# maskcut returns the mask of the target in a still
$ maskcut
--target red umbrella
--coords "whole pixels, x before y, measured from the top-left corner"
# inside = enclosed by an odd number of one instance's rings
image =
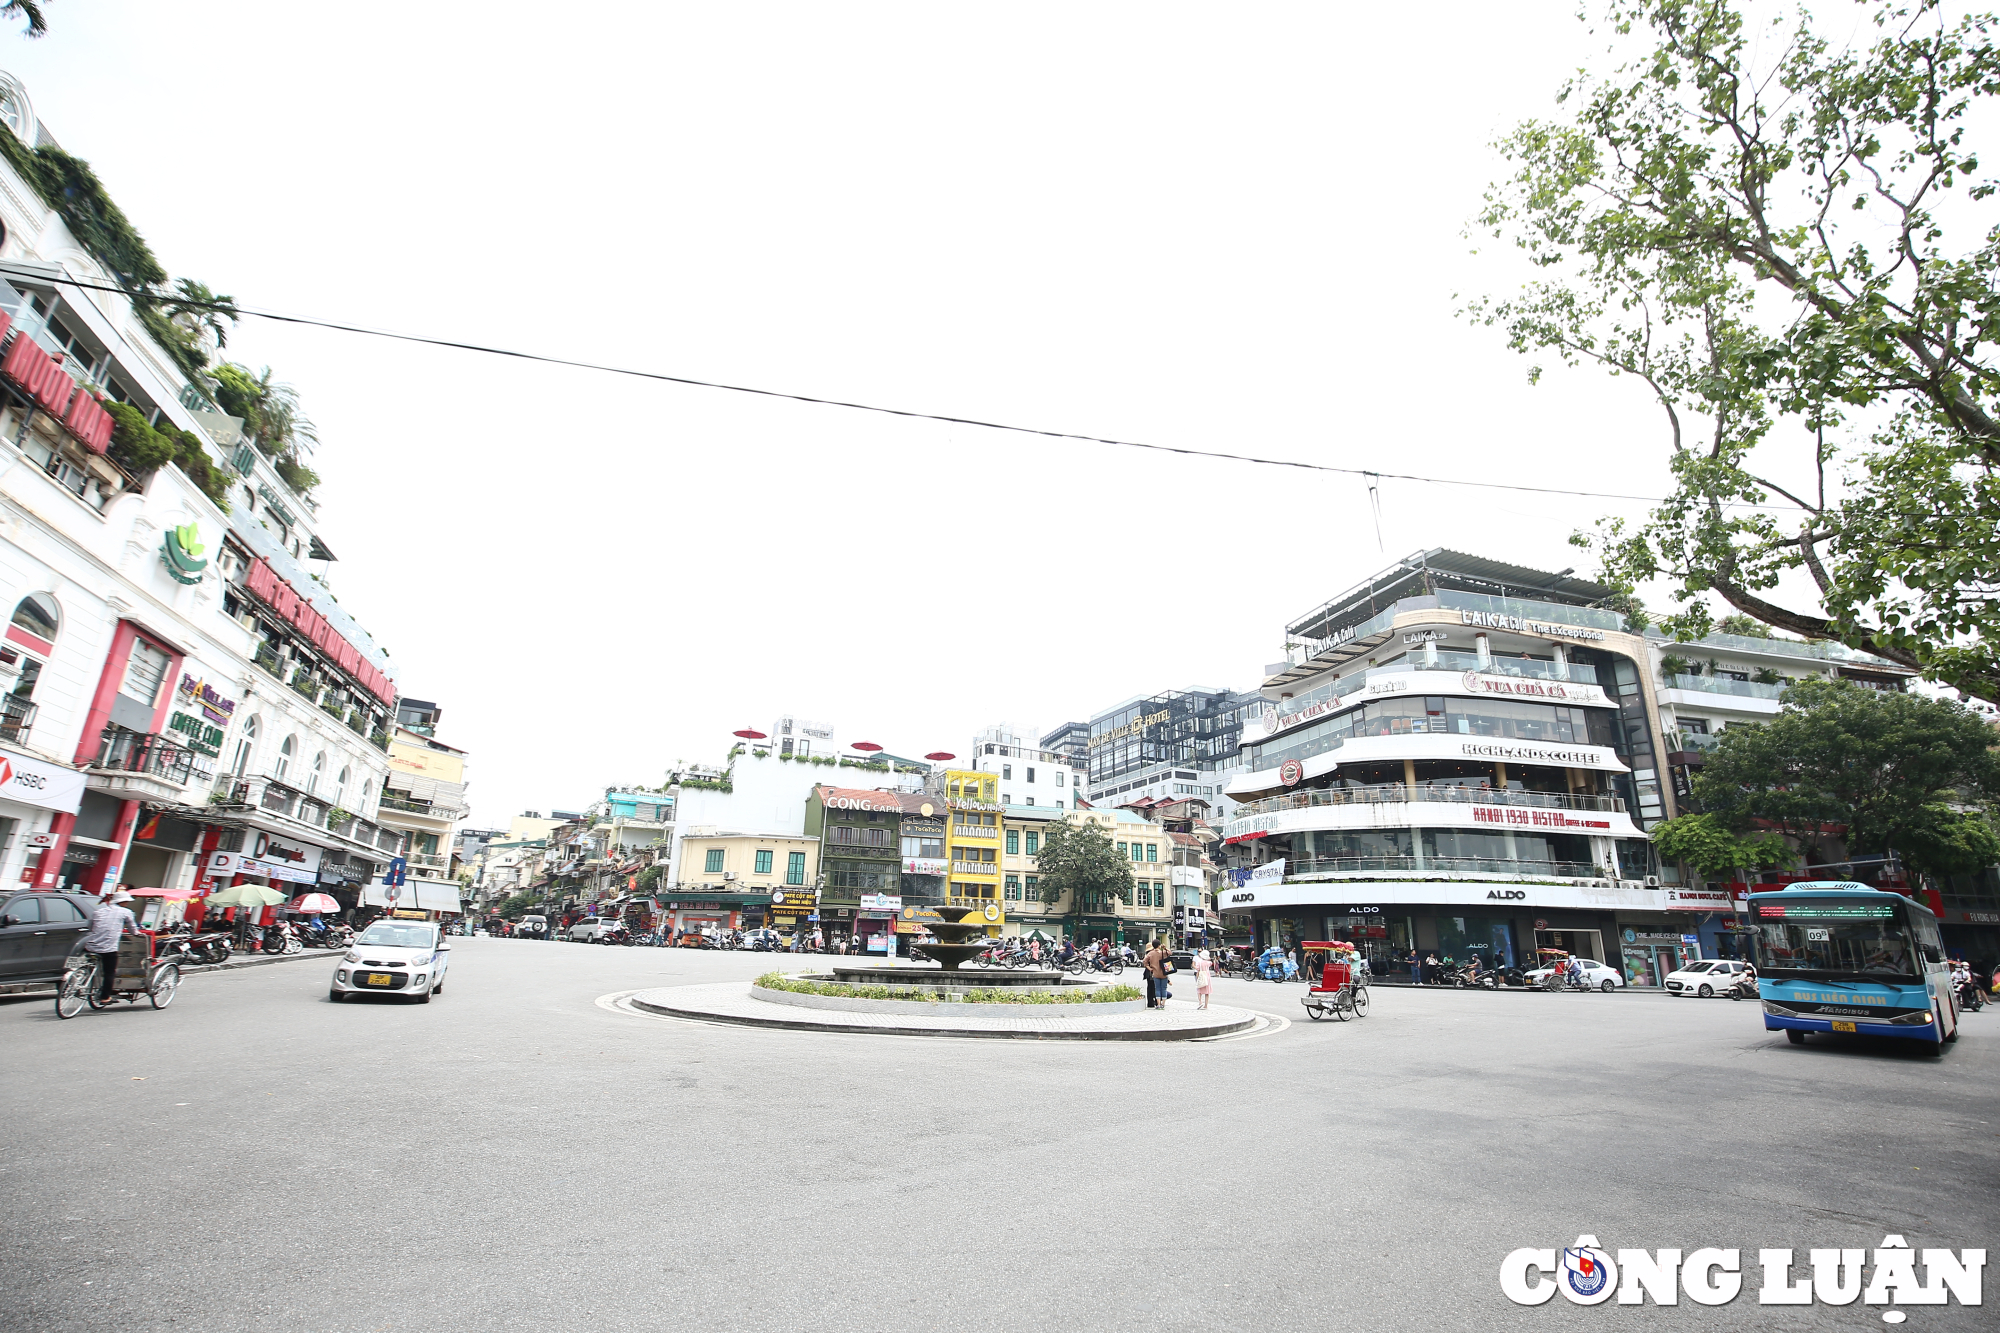
[[[933,752],[923,756],[927,759],[935,761],[946,761],[956,758],[954,754],[946,752]]]
[[[753,740],[767,739],[767,735],[750,727],[732,732],[732,734],[741,738]]]
[[[302,895],[290,905],[293,910],[306,913],[315,913],[340,912],[342,906],[336,899],[325,893],[313,892]]]
[[[858,751],[869,752],[877,752],[885,748],[878,744],[863,741],[851,743],[850,748]]]

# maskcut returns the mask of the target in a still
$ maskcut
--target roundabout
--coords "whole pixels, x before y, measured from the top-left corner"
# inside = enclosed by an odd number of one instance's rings
[[[734,981],[625,992],[599,1002],[614,1009],[688,1021],[795,1031],[929,1037],[1073,1041],[1190,1041],[1249,1035],[1287,1025],[1286,1020],[1251,1010],[1215,1005],[1204,1011],[1187,1001],[1169,1001],[1165,1010],[1146,1010],[1141,1003],[1034,1005],[853,999],[768,990],[754,982]],[[837,999],[840,1007],[824,1007]]]

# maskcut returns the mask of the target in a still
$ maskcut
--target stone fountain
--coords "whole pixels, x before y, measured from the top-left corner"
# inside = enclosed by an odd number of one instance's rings
[[[943,920],[927,924],[938,941],[914,946],[939,965],[936,971],[918,966],[833,965],[829,979],[844,983],[893,985],[956,990],[973,988],[1028,987],[1045,989],[1069,986],[1086,986],[1090,983],[1054,971],[1007,969],[962,970],[963,964],[990,948],[996,942],[985,933],[991,923],[975,910],[958,922]]]

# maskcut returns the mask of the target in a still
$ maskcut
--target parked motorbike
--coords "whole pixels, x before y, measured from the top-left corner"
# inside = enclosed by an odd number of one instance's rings
[[[196,959],[201,963],[214,964],[227,961],[233,952],[233,942],[229,931],[213,931],[191,936],[189,941],[190,947]]]

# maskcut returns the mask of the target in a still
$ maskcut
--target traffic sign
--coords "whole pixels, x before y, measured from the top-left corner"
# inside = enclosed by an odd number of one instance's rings
[[[407,859],[402,857],[393,857],[389,863],[388,868],[383,877],[382,882],[385,886],[403,886],[407,881]]]

